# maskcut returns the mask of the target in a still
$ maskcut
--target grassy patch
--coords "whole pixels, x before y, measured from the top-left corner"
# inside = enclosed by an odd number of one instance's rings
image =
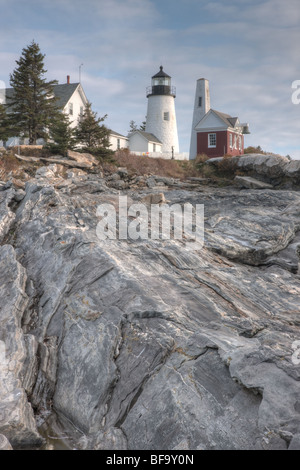
[[[0,157],[0,180],[2,180],[6,181],[8,175],[11,174],[17,174],[22,173],[23,166],[21,161],[20,161],[11,153],[6,153],[1,156]]]
[[[221,161],[217,163],[216,167],[217,171],[217,174],[219,177],[231,180],[236,176],[236,172],[238,171],[238,164],[236,158],[234,158],[230,155],[225,155]]]
[[[51,151],[43,146],[36,145],[36,146],[25,145],[21,145],[21,146],[12,147],[10,151],[14,154],[16,154],[21,153],[19,154],[23,156],[36,157],[43,157],[47,158],[47,157],[51,156]]]
[[[236,174],[237,168],[237,164],[229,156],[217,165],[211,165],[206,162],[210,159],[204,154],[199,155],[193,160],[186,160],[182,161],[176,160],[168,160],[160,158],[154,158],[143,156],[139,156],[132,153],[128,150],[120,150],[115,153],[113,164],[106,164],[107,170],[112,171],[115,165],[121,167],[126,167],[130,175],[156,175],[175,178],[183,180],[189,177],[198,177],[208,179],[211,183],[223,186],[229,184]]]
[[[174,160],[167,160],[160,158],[154,158],[143,156],[139,156],[132,153],[126,150],[121,150],[116,152],[114,158],[117,166],[126,167],[130,174],[139,176],[144,175],[150,174],[176,178],[184,178],[188,171],[187,167],[181,162]]]
[[[27,175],[34,176],[36,171],[42,164],[33,162],[25,162],[17,159],[14,154],[14,149],[7,151],[0,156],[0,180],[7,181],[11,177],[22,180],[26,171]]]
[[[208,157],[204,154],[199,155],[193,160],[175,160],[159,158],[153,158],[145,156],[139,156],[125,149],[104,156],[100,154],[96,156],[105,175],[109,175],[116,172],[117,167],[125,167],[130,176],[156,175],[166,177],[179,179],[183,181],[190,177],[203,178],[211,184],[219,186],[225,186],[231,183],[236,174],[239,174],[236,161],[229,156],[225,156],[222,161],[214,164],[208,163]],[[20,152],[21,155],[31,157],[50,157],[52,154],[50,150],[40,146],[20,146],[20,148],[16,147],[4,152],[0,158],[0,179],[5,181],[11,176],[21,179],[25,175],[28,179],[28,176],[34,176],[37,168],[46,164],[43,162],[26,162],[18,160],[14,155]]]

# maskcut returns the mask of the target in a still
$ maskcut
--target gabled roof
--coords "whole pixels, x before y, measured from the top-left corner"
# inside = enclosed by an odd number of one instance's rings
[[[142,135],[142,137],[148,141],[148,142],[157,143],[162,145],[162,143],[156,136],[151,133],[148,133],[144,131],[138,130],[135,131],[129,134],[129,137],[134,134],[138,133]]]
[[[81,96],[83,101],[87,103],[87,99],[80,84],[81,83],[73,83],[69,84],[62,84],[54,85],[53,88],[54,94],[58,99],[57,103],[60,108],[64,108],[78,87],[79,87],[79,92]],[[13,98],[14,91],[13,88],[6,88],[5,91],[6,103],[8,106],[8,112],[12,111],[9,105],[9,98]]]
[[[214,116],[218,119],[219,123],[221,121],[224,125],[224,127],[229,128],[233,128],[240,127],[242,126],[239,121],[238,117],[233,117],[227,114],[211,109],[201,118],[201,119],[195,127],[197,129],[200,124],[203,123],[203,124],[207,121],[210,116]]]
[[[223,120],[225,124],[229,127],[233,127],[234,128],[239,122],[239,121],[238,117],[233,117],[227,114],[211,109],[211,111],[215,113],[219,118]]]
[[[127,139],[129,138],[121,134],[110,129],[109,128],[110,135],[115,135],[113,136],[121,137],[125,139]]]
[[[65,107],[68,102],[73,94],[76,90],[79,84],[80,83],[72,83],[68,84],[59,84],[54,86],[53,88],[55,96],[58,98],[58,103],[57,101],[58,106],[62,108]]]

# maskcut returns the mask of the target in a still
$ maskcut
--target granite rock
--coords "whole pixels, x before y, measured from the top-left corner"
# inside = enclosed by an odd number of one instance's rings
[[[21,432],[13,434],[3,424],[0,431],[12,442],[37,439],[32,404],[38,421],[54,413],[65,421],[65,434],[73,438],[77,448],[109,450],[242,449],[280,449],[297,448],[299,444],[300,420],[299,388],[300,370],[295,359],[295,345],[299,338],[299,307],[300,283],[297,261],[300,224],[300,194],[294,191],[220,189],[206,186],[201,193],[178,186],[159,194],[169,204],[204,204],[205,225],[205,243],[201,250],[193,250],[185,240],[146,240],[116,239],[100,241],[97,236],[97,206],[106,203],[114,205],[118,214],[118,191],[108,187],[102,178],[74,173],[68,185],[59,187],[51,174],[43,171],[44,176],[27,182],[23,199],[9,208],[10,189],[0,192],[4,216],[10,215],[15,230],[0,249],[2,273],[0,303],[2,340],[10,366],[10,389],[0,393],[0,411],[11,394],[18,411]],[[124,191],[129,204],[141,202],[155,191],[148,177],[148,188]],[[7,363],[1,361],[0,374],[7,376]],[[284,262],[284,249],[291,264]],[[1,415],[2,423],[9,420]]]
[[[271,185],[267,183],[263,182],[251,177],[237,176],[236,176],[234,180],[235,185],[241,189],[272,189],[272,185]]]
[[[22,373],[26,359],[26,349],[24,336],[21,327],[23,314],[27,306],[28,299],[25,292],[26,280],[26,273],[24,268],[17,262],[14,250],[10,245],[0,246],[0,296],[1,300],[0,309],[0,355],[1,359],[0,374],[0,433],[4,434],[14,448],[31,447],[38,447],[44,442],[38,432],[32,408],[28,401],[26,392],[24,387]],[[30,361],[28,360],[28,369],[30,369]]]
[[[5,450],[13,450],[13,449],[7,438],[4,435],[0,434],[0,451]]]

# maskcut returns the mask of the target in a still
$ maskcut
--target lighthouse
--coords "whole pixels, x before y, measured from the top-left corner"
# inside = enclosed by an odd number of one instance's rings
[[[175,105],[176,89],[171,84],[171,77],[165,73],[161,65],[159,72],[153,76],[151,86],[147,88],[148,108],[147,106],[146,126],[145,130],[146,132],[154,135],[162,144],[162,152],[172,155],[179,152],[179,143],[178,138]]]

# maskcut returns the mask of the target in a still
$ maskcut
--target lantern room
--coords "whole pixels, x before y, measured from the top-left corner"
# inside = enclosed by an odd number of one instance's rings
[[[152,86],[147,88],[147,97],[151,96],[152,95],[170,95],[175,97],[176,95],[176,88],[171,86],[171,77],[163,71],[163,66],[160,66],[160,71],[152,77]]]

